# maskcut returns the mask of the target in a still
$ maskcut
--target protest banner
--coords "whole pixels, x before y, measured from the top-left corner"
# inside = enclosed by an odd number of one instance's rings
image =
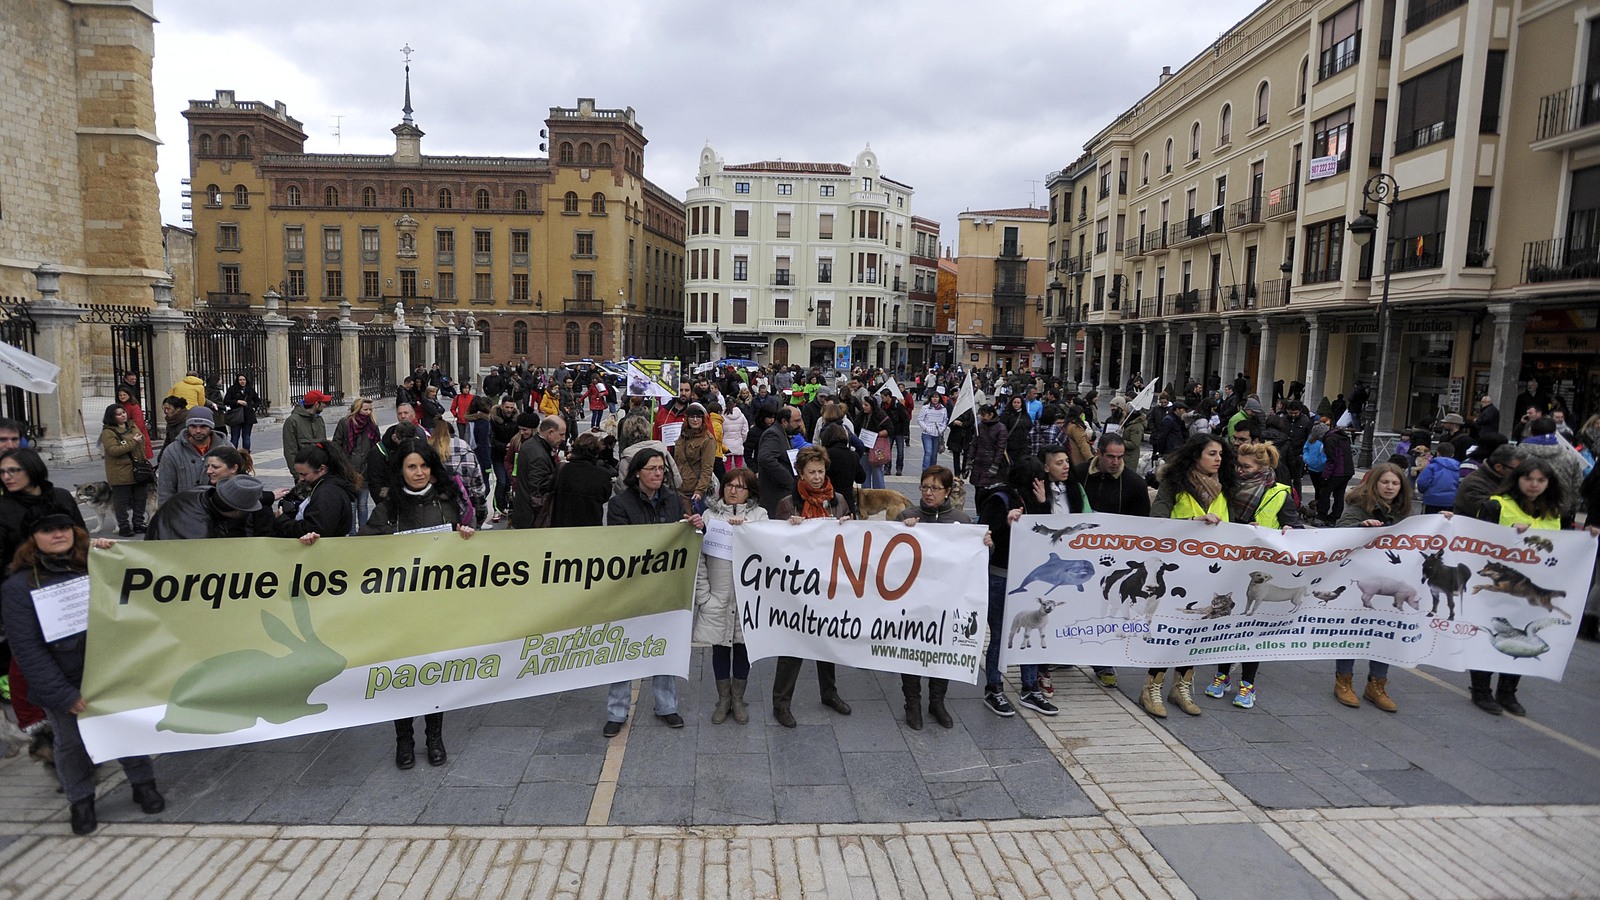
[[[980,526],[850,522],[822,519],[791,525],[785,522],[760,522],[733,529],[734,576],[746,646],[751,660],[784,655],[830,661],[860,668],[976,682],[982,659],[983,624],[987,607],[987,551]]]
[[[121,542],[90,554],[90,606],[81,731],[93,759],[240,744],[359,725],[660,674],[687,676],[694,576],[700,539],[686,524],[611,528],[599,550],[592,529],[543,529],[534,545],[526,532],[480,532],[467,541],[453,533],[324,539],[307,548],[295,541],[261,538],[172,543]]]
[[[1597,539],[1583,532],[1533,531],[1518,535],[1513,529],[1461,517],[1415,516],[1389,527],[1278,531],[1250,526],[1097,514],[1024,517],[1013,529],[1001,664],[1054,663],[1149,667],[1257,660],[1367,658],[1408,667],[1425,664],[1453,670],[1479,669],[1560,679],[1571,651],[1595,558]]]

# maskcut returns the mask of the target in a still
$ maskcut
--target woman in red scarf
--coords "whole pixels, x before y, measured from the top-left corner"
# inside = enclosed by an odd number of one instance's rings
[[[794,492],[779,501],[775,518],[788,520],[791,525],[800,525],[804,520],[828,518],[844,522],[852,519],[846,498],[836,491],[828,478],[828,453],[821,446],[811,445],[801,449],[796,456],[795,466],[799,474]],[[788,656],[779,658],[773,682],[773,716],[778,723],[789,729],[798,724],[789,709],[803,659]],[[852,709],[837,693],[835,663],[818,660],[816,666],[822,703],[843,715],[849,715]]]
[[[373,401],[366,397],[357,397],[351,405],[349,414],[336,425],[332,442],[341,449],[355,472],[366,472],[368,455],[380,439],[373,412]],[[357,493],[354,525],[358,530],[368,518],[371,495],[364,485]]]

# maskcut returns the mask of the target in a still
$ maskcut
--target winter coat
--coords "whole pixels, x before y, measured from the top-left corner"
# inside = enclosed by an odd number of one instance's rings
[[[822,445],[828,454],[827,475],[834,487],[845,495],[852,516],[859,515],[856,507],[854,486],[865,483],[864,467],[859,456],[846,440]]]
[[[1554,440],[1549,443],[1539,443],[1544,437],[1527,438],[1517,445],[1517,456],[1518,460],[1531,459],[1540,459],[1548,463],[1555,471],[1561,492],[1562,500],[1561,508],[1563,519],[1570,521],[1576,514],[1581,497],[1580,490],[1584,474],[1579,456]]]
[[[802,515],[800,511],[804,508],[804,502],[796,489],[787,494],[778,504],[777,512],[772,518],[783,520]],[[833,496],[826,505],[831,517],[835,519],[846,516],[853,516],[848,499],[836,489]]]
[[[796,482],[794,470],[788,455],[790,444],[789,436],[783,427],[775,423],[763,431],[760,437],[754,466],[757,470],[761,504],[771,517],[775,515],[778,505],[787,494],[793,490]]]
[[[193,375],[187,375],[173,386],[169,392],[169,396],[176,396],[185,400],[188,410],[206,405],[206,395],[204,382],[198,377]]]
[[[1147,483],[1128,464],[1125,456],[1121,473],[1115,477],[1100,471],[1098,458],[1073,468],[1073,481],[1082,486],[1091,509],[1097,512],[1146,517],[1150,515],[1151,507]]]
[[[295,514],[280,516],[273,525],[273,532],[280,537],[297,538],[305,534],[314,533],[326,537],[349,536],[354,526],[354,513],[353,508],[358,492],[352,484],[337,473],[329,471],[312,485],[309,496],[302,500]]]
[[[672,449],[672,454],[680,473],[679,489],[686,495],[703,494],[709,491],[713,475],[718,446],[718,442],[707,427],[703,426],[695,433],[686,425]]]
[[[1471,517],[1476,517],[1484,502],[1497,492],[1503,479],[1485,464],[1461,477],[1452,504],[1452,509],[1456,514]]]
[[[1126,455],[1124,461],[1125,468],[1137,473],[1141,471],[1139,464],[1141,448],[1145,436],[1148,420],[1142,411],[1133,411],[1122,422],[1121,435],[1126,443]]]
[[[229,387],[224,396],[222,403],[222,417],[237,407],[237,403],[241,400],[245,400],[243,427],[254,426],[257,422],[256,405],[260,403],[260,398],[254,387],[248,383],[242,388],[235,383]]]
[[[521,444],[516,457],[513,475],[515,488],[512,505],[511,524],[513,528],[524,529],[533,527],[541,506],[549,502],[556,473],[556,463],[553,450],[540,433],[536,433]]]
[[[722,442],[727,453],[734,456],[743,456],[745,452],[745,444],[749,431],[750,424],[740,407],[736,405],[730,407],[723,415]]]
[[[157,467],[158,472],[157,489],[158,502],[164,503],[176,494],[197,487],[209,487],[210,481],[205,472],[205,453],[212,447],[219,446],[218,436],[214,434],[206,451],[199,450],[183,436],[175,439],[163,449]]]
[[[646,496],[638,486],[627,487],[621,492],[613,496],[607,504],[605,524],[609,526],[626,525],[668,524],[680,522],[689,511],[688,501],[665,483],[654,495]]]
[[[986,486],[1003,481],[1006,469],[1005,452],[1009,435],[1004,424],[997,418],[986,422],[981,421],[977,424],[972,459],[972,481],[975,485]]]
[[[320,414],[314,413],[302,405],[295,405],[285,419],[282,428],[282,445],[285,461],[292,465],[300,452],[310,447],[317,442],[326,440],[327,435],[325,423]]]
[[[462,523],[460,506],[456,499],[444,496],[436,485],[430,485],[427,495],[420,497],[399,486],[384,500],[375,505],[368,520],[359,531],[360,535],[386,535],[445,525],[455,529],[466,523]]]
[[[1337,523],[1337,527],[1360,527],[1366,520],[1375,520],[1380,522],[1385,526],[1392,525],[1410,516],[1410,509],[1387,511],[1376,508],[1370,509],[1364,508],[1353,502],[1349,502]]]
[[[152,441],[145,413],[141,406],[135,402],[122,404],[128,416],[129,423],[139,431],[143,439],[144,451],[145,460],[154,460],[155,447]]]
[[[24,531],[25,523],[31,516],[41,514],[46,510],[67,514],[78,527],[87,528],[72,493],[56,487],[46,480],[41,486],[41,493],[12,493],[0,494],[0,571],[8,568],[17,550],[30,536]]]
[[[196,540],[233,537],[264,536],[268,533],[258,529],[258,519],[252,516],[228,518],[218,514],[212,501],[214,490],[209,485],[203,489],[182,491],[161,504],[147,526],[145,541],[182,540]],[[271,498],[264,492],[263,503]]]
[[[1416,485],[1425,506],[1453,507],[1461,479],[1459,461],[1453,458],[1433,457],[1418,477]]]
[[[28,699],[35,705],[56,712],[65,712],[80,700],[86,645],[86,632],[80,632],[52,642],[45,639],[33,598],[35,588],[83,577],[87,574],[74,570],[52,571],[41,566],[39,583],[35,585],[33,569],[21,570],[8,577],[0,588],[0,616],[4,619],[12,654],[27,683]]]
[[[896,517],[899,522],[912,521],[930,524],[973,524],[973,518],[956,506],[948,499],[943,507],[936,509],[930,509],[920,506],[909,506]]]
[[[1089,438],[1087,428],[1082,422],[1071,422],[1066,426],[1067,448],[1073,465],[1086,464],[1094,454]]]
[[[943,436],[948,426],[948,416],[943,405],[935,402],[931,402],[924,405],[918,413],[917,422],[922,434],[934,437],[939,437]]]
[[[1347,432],[1340,428],[1334,426],[1323,436],[1323,447],[1327,462],[1322,474],[1326,478],[1348,478],[1354,474],[1354,467],[1351,441]]]
[[[616,473],[605,465],[595,460],[575,458],[562,467],[555,477],[553,491],[552,527],[588,527],[603,525],[606,506],[613,494],[613,483]]]
[[[368,435],[358,433],[350,451],[346,455],[353,468],[359,472],[365,469],[368,455],[371,451],[375,443]],[[333,443],[337,445],[342,452],[346,448],[348,432],[354,427],[348,415],[336,425],[333,437]]]
[[[732,561],[716,558],[701,554],[697,566],[695,584],[695,604],[692,638],[694,642],[726,646],[744,641],[734,586]],[[767,512],[756,502],[752,501],[734,506],[726,503],[719,497],[707,496],[703,518],[727,521],[738,517],[750,522],[768,521]]]
[[[119,429],[112,426],[104,426],[100,436],[107,483],[114,486],[135,484],[133,461],[135,454],[142,454],[145,449],[142,434],[130,423]]]
[[[1152,438],[1152,449],[1158,455],[1164,455],[1175,451],[1182,446],[1187,437],[1187,429],[1177,411],[1173,409],[1168,411],[1157,425]]]
[[[908,438],[910,434],[910,413],[902,403],[891,401],[886,408],[892,423],[891,437]]]

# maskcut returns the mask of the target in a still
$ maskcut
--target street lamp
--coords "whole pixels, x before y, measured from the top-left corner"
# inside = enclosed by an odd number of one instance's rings
[[[1391,270],[1391,255],[1386,245],[1383,252],[1384,266],[1382,292],[1378,311],[1379,353],[1377,372],[1377,383],[1371,393],[1372,410],[1362,409],[1363,426],[1360,462],[1370,468],[1373,463],[1374,433],[1378,409],[1384,396],[1386,370],[1390,339],[1387,319]],[[1378,173],[1367,180],[1362,189],[1365,202],[1384,208],[1386,218],[1386,244],[1394,241],[1392,216],[1400,194],[1398,185],[1394,178],[1384,173]],[[1347,225],[1356,245],[1364,249],[1370,244],[1377,229],[1377,219],[1364,205],[1360,215]]]
[[[1052,318],[1058,321],[1065,315],[1066,307],[1066,286],[1056,278],[1050,284],[1047,289],[1050,299]],[[1057,324],[1050,327],[1049,332],[1052,336],[1052,373],[1058,378],[1062,375],[1061,368],[1061,347],[1062,339],[1061,326]]]

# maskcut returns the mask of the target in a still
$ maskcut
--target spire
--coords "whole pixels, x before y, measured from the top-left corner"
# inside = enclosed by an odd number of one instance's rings
[[[407,45],[400,50],[405,56],[405,97],[403,109],[403,123],[409,125],[413,124],[411,99],[409,79],[409,64],[410,56],[414,51]]]

